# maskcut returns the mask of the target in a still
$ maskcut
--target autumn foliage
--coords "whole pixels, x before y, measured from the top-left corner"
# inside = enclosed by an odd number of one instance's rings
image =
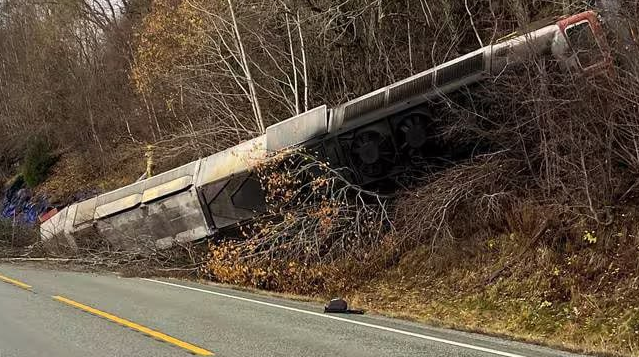
[[[346,180],[339,171],[320,161],[304,150],[294,150],[277,154],[257,167],[254,173],[260,180],[267,194],[267,213],[240,227],[237,239],[218,245],[211,245],[211,257],[208,266],[213,278],[223,281],[282,291],[292,290],[296,292],[308,293],[335,288],[335,284],[340,280],[336,262],[349,261],[356,264],[366,261],[383,240],[383,235],[391,229],[390,219],[386,210],[387,198],[353,185]]]

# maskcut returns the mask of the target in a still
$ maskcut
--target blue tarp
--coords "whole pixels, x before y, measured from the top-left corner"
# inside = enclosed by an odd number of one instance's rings
[[[50,205],[46,197],[38,196],[33,196],[32,192],[28,188],[24,187],[24,182],[19,178],[7,189],[2,200],[1,211],[0,215],[2,218],[9,219],[17,223],[32,225],[36,224],[40,215],[50,209]]]

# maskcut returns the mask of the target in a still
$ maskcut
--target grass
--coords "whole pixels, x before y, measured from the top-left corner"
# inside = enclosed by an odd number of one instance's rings
[[[639,356],[639,300],[635,260],[615,260],[616,252],[611,257],[599,256],[591,251],[580,252],[577,259],[565,259],[563,264],[559,263],[561,255],[539,247],[526,260],[492,283],[486,283],[486,278],[494,270],[494,262],[501,260],[497,251],[491,259],[471,259],[465,262],[451,261],[447,271],[439,272],[431,271],[411,272],[400,264],[377,278],[350,291],[346,297],[356,306],[391,316],[404,318],[435,325],[502,336],[578,352],[609,356]],[[593,264],[597,261],[605,261],[609,265],[593,274],[581,265],[585,262]],[[412,254],[411,260],[419,258]]]
[[[144,171],[144,158],[140,151],[133,147],[121,146],[110,155],[106,155],[103,161],[106,166],[101,166],[101,162],[89,159],[81,153],[73,151],[64,153],[56,164],[51,167],[49,176],[42,184],[37,187],[36,191],[47,195],[52,202],[67,202],[70,198],[79,193],[88,194],[112,190],[133,183]]]

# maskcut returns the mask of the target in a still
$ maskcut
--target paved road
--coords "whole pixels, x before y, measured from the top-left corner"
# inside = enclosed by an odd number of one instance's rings
[[[203,285],[176,280],[148,280],[136,278],[121,278],[114,275],[93,274],[55,271],[25,266],[0,264],[0,357],[48,356],[52,357],[97,356],[186,356],[190,354],[245,357],[254,356],[373,356],[377,357],[414,356],[456,356],[479,357],[500,356],[521,357],[577,356],[544,348],[484,336],[428,327],[418,324],[369,315],[324,315],[320,305],[292,301],[243,292],[217,286]]]

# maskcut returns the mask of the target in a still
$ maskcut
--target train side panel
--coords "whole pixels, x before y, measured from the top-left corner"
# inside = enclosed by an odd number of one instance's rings
[[[209,227],[206,223],[194,184],[200,164],[198,160],[127,187],[119,193],[114,192],[108,193],[106,197],[98,197],[94,215],[96,231],[116,248],[129,250],[140,249],[168,248],[177,243],[187,242],[205,238],[210,234]]]
[[[183,192],[141,206],[135,209],[125,211],[96,221],[95,225],[99,234],[110,242],[114,247],[125,250],[146,249],[163,249],[171,247],[175,244],[193,241],[207,237],[209,233],[195,189],[190,189]]]
[[[65,234],[65,223],[67,218],[68,208],[64,208],[56,214],[40,225],[40,235],[42,242],[49,246],[54,245],[63,245],[68,246],[67,238]]]
[[[196,183],[201,205],[209,226],[212,230],[216,230],[228,227],[255,216],[265,210],[264,195],[261,185],[255,174],[250,171],[267,157],[267,135],[263,135],[203,159]]]

